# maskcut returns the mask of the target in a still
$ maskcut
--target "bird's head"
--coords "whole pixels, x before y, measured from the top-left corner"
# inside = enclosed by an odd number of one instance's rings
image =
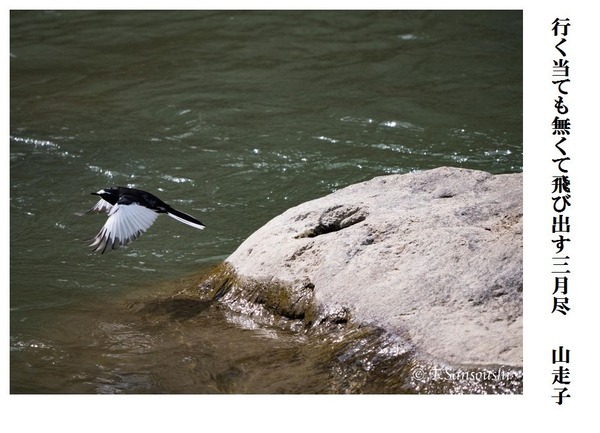
[[[91,194],[100,196],[102,199],[113,205],[118,202],[118,189],[114,188],[106,188],[100,190],[96,192],[92,192]]]

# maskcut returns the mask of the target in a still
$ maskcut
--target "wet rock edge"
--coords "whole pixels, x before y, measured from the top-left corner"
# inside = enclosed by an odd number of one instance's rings
[[[197,302],[213,302],[224,308],[246,315],[262,326],[285,329],[315,337],[330,338],[337,365],[331,369],[338,383],[336,392],[353,393],[452,394],[523,394],[523,368],[501,365],[453,365],[444,360],[435,359],[418,351],[405,335],[396,335],[380,327],[357,322],[352,316],[352,312],[343,306],[325,307],[317,305],[314,298],[314,286],[307,280],[298,280],[291,285],[274,279],[269,280],[252,279],[239,276],[230,264],[223,262],[203,273],[195,282],[171,298],[187,299],[201,297]]]

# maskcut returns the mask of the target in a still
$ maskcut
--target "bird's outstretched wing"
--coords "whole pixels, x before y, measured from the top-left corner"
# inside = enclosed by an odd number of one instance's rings
[[[109,212],[113,205],[101,198],[96,204],[96,205],[89,210],[88,213],[95,212]]]
[[[108,214],[108,218],[105,224],[89,246],[94,247],[94,252],[99,252],[104,253],[106,250],[115,249],[133,240],[146,231],[155,221],[158,216],[156,212],[135,203],[127,204],[122,204],[118,203],[113,206],[105,202],[109,207]],[[100,203],[105,200],[101,200],[93,209],[105,210],[107,206]]]

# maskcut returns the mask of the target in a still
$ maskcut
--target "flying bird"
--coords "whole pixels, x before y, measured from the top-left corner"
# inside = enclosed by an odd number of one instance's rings
[[[108,218],[105,224],[89,246],[94,248],[94,252],[104,253],[105,251],[115,249],[135,239],[147,230],[155,221],[159,214],[163,213],[185,224],[198,229],[205,229],[204,224],[195,218],[173,208],[154,195],[142,190],[124,187],[106,188],[90,194],[101,196],[100,201],[88,212],[108,212]]]

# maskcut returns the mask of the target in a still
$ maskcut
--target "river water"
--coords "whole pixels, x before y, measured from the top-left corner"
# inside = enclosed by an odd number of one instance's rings
[[[371,177],[450,165],[499,173],[522,171],[522,13],[518,11],[118,11],[12,11],[10,18],[10,381],[12,393],[211,393],[420,392],[390,376],[378,381],[351,371],[360,351],[334,344],[338,337],[315,335],[255,322],[211,302],[177,295],[199,272],[222,261],[252,232],[287,208]],[[86,244],[102,227],[106,216],[85,213],[97,201],[89,193],[116,184],[152,191],[167,202],[207,224],[202,232],[162,216],[148,232],[128,246],[104,255],[93,254]]]

